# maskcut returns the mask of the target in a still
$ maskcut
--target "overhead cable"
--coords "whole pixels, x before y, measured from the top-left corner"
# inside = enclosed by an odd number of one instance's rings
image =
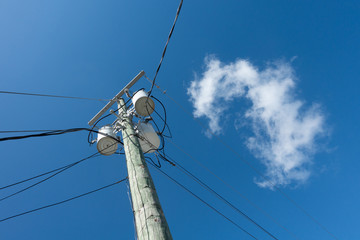
[[[166,52],[168,44],[173,33],[176,23],[182,7],[183,1],[184,0],[181,0],[178,7],[175,19],[174,20],[172,27],[168,36],[167,41],[163,50],[162,56],[156,71],[154,78],[153,77],[152,85],[148,94],[150,97],[152,92],[152,91],[155,84],[156,78],[160,69]]]
[[[49,136],[58,135],[75,132],[82,131],[94,132],[99,134],[106,135],[106,136],[111,138],[122,144],[124,144],[117,138],[115,138],[111,136],[97,131],[92,129],[86,128],[70,128],[72,129],[54,130],[48,131],[37,134],[31,134],[27,135],[15,136],[0,138],[0,142],[2,141],[17,140],[29,138],[38,137],[42,137]],[[31,131],[29,130],[28,132],[34,132],[37,130],[33,130]],[[11,132],[17,132],[15,131],[8,131]]]
[[[14,196],[21,193],[38,185],[52,178],[61,173],[78,164],[84,161],[94,157],[100,153],[96,152],[88,157],[82,159],[65,167],[61,168],[60,169],[60,170],[51,175],[50,176],[35,183],[16,192],[1,198],[0,197],[0,202],[4,200]],[[11,184],[11,186],[13,186],[20,183],[18,182],[19,183]],[[8,186],[1,188],[3,189],[7,187],[9,187]],[[25,182],[26,180],[19,182]],[[34,179],[34,178],[35,177],[31,178]],[[55,171],[50,171],[53,172]],[[42,175],[44,175],[43,173]]]
[[[99,191],[110,187],[120,183],[126,180],[127,178],[127,177],[123,179],[114,183],[107,185],[97,189],[91,191],[74,197],[58,202],[41,207],[24,212],[18,214],[2,219],[0,219],[0,222],[3,222],[20,216],[24,215],[41,210],[47,208],[62,204],[78,198],[84,197],[85,196]]]
[[[179,169],[208,191],[213,194],[221,200],[226,204],[232,208],[248,220],[254,224],[273,239],[278,240],[278,238],[277,238],[267,230],[254,220],[238,208],[231,203],[226,199],[205,183],[189,171],[182,166],[176,161],[168,156],[165,157],[169,158],[172,162],[174,162],[177,168]]]
[[[266,216],[273,222],[286,231],[296,239],[299,239],[295,234],[286,227],[277,221],[276,219],[263,209],[248,198],[233,186],[221,178],[216,174],[208,168],[206,166],[193,156],[191,155],[182,148],[169,139],[168,141],[185,154],[192,160],[201,167],[207,171],[219,180],[234,192],[249,203],[263,214]]]
[[[153,109],[156,114],[164,123],[164,125],[160,133],[162,136],[164,132],[166,128],[167,128],[170,135],[171,136],[165,136],[164,134],[164,137],[172,138],[172,134],[170,128],[167,123],[167,116],[166,109],[162,102],[158,99],[156,97],[152,96],[151,98],[155,99],[158,103],[162,106],[164,114],[164,118],[154,109]]]
[[[79,97],[69,96],[53,95],[47,94],[29,93],[18,92],[6,91],[0,91],[1,94],[7,94],[24,95],[32,96],[47,97],[60,98],[73,99],[86,100],[103,101],[109,101],[109,99],[90,98]]]
[[[54,169],[50,171],[43,173],[40,174],[23,180],[10,184],[6,185],[7,186],[0,187],[0,190],[6,189],[7,188],[12,187],[25,182],[30,181],[37,178],[47,175],[51,173],[56,172],[63,169],[73,165],[79,162],[79,161],[72,163],[59,168]]]

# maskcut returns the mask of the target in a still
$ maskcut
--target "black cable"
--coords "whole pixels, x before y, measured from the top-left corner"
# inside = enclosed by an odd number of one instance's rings
[[[238,228],[250,236],[254,239],[258,239],[256,237],[251,234],[239,225],[226,216],[214,207],[201,198],[183,185],[170,176],[160,169],[155,166],[150,162],[148,160],[148,163],[167,177],[172,181],[181,187],[196,198],[206,205],[214,211],[223,217]]]
[[[163,60],[167,49],[168,44],[173,33],[175,26],[176,23],[181,10],[182,4],[183,4],[183,0],[181,0],[177,10],[176,16],[169,34],[167,40],[167,41],[164,48],[161,59],[157,68],[154,78],[152,82],[152,85],[150,90],[148,94],[148,96],[151,96],[152,91],[155,84],[156,78],[160,69]]]
[[[157,156],[155,155],[157,159],[157,163],[158,161],[157,165],[152,158],[147,156],[144,156],[144,158],[150,160],[154,166],[158,167],[156,168],[161,168],[161,164]]]
[[[53,130],[36,134],[23,135],[19,136],[14,136],[2,138],[0,138],[0,142],[2,141],[17,140],[29,138],[38,137],[42,137],[49,136],[58,135],[75,132],[82,131],[86,131],[93,132],[104,135],[113,139],[122,144],[124,144],[117,138],[115,138],[111,136],[97,131],[92,129],[86,128],[70,128],[72,129],[57,130]],[[29,132],[40,131],[38,130],[29,130]],[[16,131],[12,131],[10,132],[14,132]]]
[[[14,136],[2,138],[0,138],[0,141],[16,140],[28,138],[37,137],[49,136],[56,135],[60,135],[66,133],[81,131],[86,130],[85,128],[73,128],[71,129],[59,130],[55,130],[41,133],[37,134],[24,135],[20,136]]]
[[[232,190],[232,191],[245,200],[251,205],[267,217],[274,223],[283,229],[291,235],[295,239],[299,240],[299,237],[295,235],[295,234],[286,227],[283,225],[274,217],[266,211],[252,201],[243,194],[236,188],[224,180],[207,167],[193,156],[188,153],[183,149],[172,141],[170,141],[176,148],[185,154],[192,160],[202,168],[214,176],[218,180]]]
[[[12,197],[38,185],[52,178],[61,173],[78,164],[84,161],[94,157],[98,154],[100,154],[97,152],[93,154],[76,162],[69,165],[61,169],[48,177],[41,180],[27,187],[20,190],[5,197],[1,198],[0,197],[0,202],[11,197]],[[15,185],[17,184],[13,184],[11,185]],[[53,170],[52,172],[54,172]],[[34,179],[33,177],[32,179]],[[22,182],[24,182],[23,180]]]
[[[165,157],[166,155],[164,151],[160,152],[162,151],[157,151],[157,153],[158,153],[160,158],[169,163],[173,166],[176,166],[176,164],[168,159],[168,158]]]
[[[162,116],[154,109],[153,109],[154,111],[164,123],[163,130],[162,128],[161,134],[162,136],[165,129],[166,128],[167,128],[169,132],[170,136],[165,136],[164,134],[164,137],[172,138],[172,134],[170,130],[170,128],[167,123],[167,116],[166,109],[162,102],[158,99],[156,97],[152,96],[152,98],[156,100],[162,107],[164,112],[164,118],[162,118]]]
[[[35,132],[46,132],[57,131],[55,130],[9,130],[5,131],[0,131],[0,133],[20,133]]]
[[[27,214],[37,211],[47,208],[62,204],[69,201],[85,196],[91,194],[109,187],[113,186],[122,182],[126,180],[127,178],[126,176],[126,178],[111,184],[105,186],[91,191],[74,197],[68,199],[55,203],[51,204],[38,208],[28,211],[18,214],[5,218],[0,220],[0,222],[3,222],[8,220],[14,218]]]
[[[221,200],[240,214],[248,220],[254,224],[273,239],[278,240],[275,236],[268,231],[242,211],[235,206],[223,197],[209,186],[193,174],[186,169],[173,159],[168,156],[165,157],[172,159],[167,161],[175,163],[178,168],[200,185],[213,194]]]
[[[10,184],[2,187],[0,187],[0,190],[2,190],[19,184],[35,179],[49,174],[60,170],[70,166],[78,162],[79,161],[72,163],[62,167],[58,168],[55,169],[41,174],[37,175],[33,177],[31,177],[27,179],[19,181],[15,183]]]
[[[23,95],[34,96],[49,97],[60,98],[73,99],[88,100],[105,101],[109,101],[108,99],[104,99],[90,98],[77,97],[69,96],[51,95],[47,94],[27,93],[18,92],[4,91],[0,91],[0,93],[5,94],[10,94]]]
[[[100,119],[96,121],[94,125],[92,126],[91,130],[95,130],[94,129],[99,122],[104,119],[110,116],[112,114],[108,114],[104,116],[100,118]],[[93,132],[91,131],[89,131],[88,138],[88,142],[91,146],[93,143]]]

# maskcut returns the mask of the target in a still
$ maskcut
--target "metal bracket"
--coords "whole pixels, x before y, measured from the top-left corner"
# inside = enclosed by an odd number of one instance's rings
[[[109,109],[117,100],[121,98],[121,97],[124,93],[126,89],[130,89],[145,73],[144,71],[141,71],[138,75],[127,84],[118,94],[114,96],[115,97],[99,111],[88,123],[91,126]]]

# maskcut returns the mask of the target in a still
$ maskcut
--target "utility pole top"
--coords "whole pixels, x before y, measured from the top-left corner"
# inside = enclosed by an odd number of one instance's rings
[[[117,94],[95,115],[88,123],[91,127],[109,108],[121,98],[123,94],[133,86],[145,73],[142,69],[139,74],[132,79],[121,91]]]

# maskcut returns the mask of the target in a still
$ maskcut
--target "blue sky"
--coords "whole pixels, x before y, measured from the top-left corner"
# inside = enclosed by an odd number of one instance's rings
[[[358,1],[244,1],[185,1],[164,61],[156,82],[168,95],[156,89],[152,93],[164,103],[173,138],[166,142],[166,153],[202,180],[279,239],[326,239],[335,239],[320,227],[318,222],[339,239],[359,239],[358,222],[360,194],[359,177],[359,80],[360,5]],[[148,77],[153,77],[177,9],[178,1],[6,1],[0,1],[0,71],[1,91],[12,91],[110,99],[141,70],[145,70]],[[91,195],[57,206],[0,223],[1,239],[134,239],[134,227],[126,184],[121,184]],[[87,133],[81,132],[64,135],[4,142],[0,144],[1,156],[0,185],[3,186],[79,160],[96,152],[96,147],[87,144]],[[0,202],[1,219],[12,215],[71,197],[117,181],[127,176],[125,160],[122,154],[91,159],[26,192]],[[107,102],[50,98],[0,94],[1,108],[1,130],[60,129],[87,127],[87,123]],[[174,239],[252,239],[244,233],[154,169],[150,168],[168,222]],[[162,162],[162,169],[259,239],[270,239],[266,234],[169,164]],[[274,188],[264,183],[262,175],[316,219],[316,223]],[[231,189],[195,162],[201,163],[236,189]],[[150,88],[150,83],[143,77],[132,89]],[[9,194],[22,187],[2,190],[1,197]],[[173,98],[183,107],[184,111],[167,96]],[[287,231],[271,219],[276,219]],[[180,146],[187,154],[175,147]]]

